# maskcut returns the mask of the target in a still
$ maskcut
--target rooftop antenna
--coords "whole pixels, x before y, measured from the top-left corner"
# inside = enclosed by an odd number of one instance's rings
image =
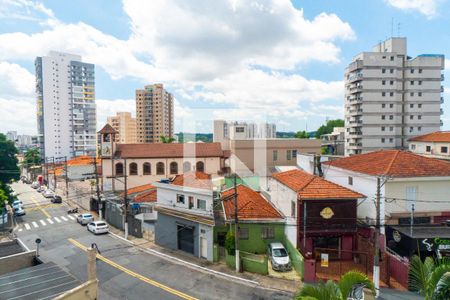
[[[397,25],[397,36],[400,37],[400,33],[401,25],[400,21]]]

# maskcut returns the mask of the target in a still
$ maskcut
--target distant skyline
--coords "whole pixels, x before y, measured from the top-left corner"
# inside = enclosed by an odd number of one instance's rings
[[[119,111],[130,111],[135,117],[135,90],[146,84],[161,83],[175,96],[175,132],[184,131],[181,119],[192,117],[200,119],[202,132],[212,132],[212,117],[242,120],[263,119],[276,124],[279,131],[316,130],[328,118],[344,118],[344,69],[355,55],[363,51],[370,51],[373,45],[393,35],[407,36],[408,40],[408,54],[413,57],[423,53],[445,54],[446,58],[443,129],[450,130],[450,16],[444,12],[450,11],[450,0],[409,0],[273,1],[269,0],[253,1],[142,1],[132,0],[114,1],[100,0],[58,1],[0,0],[0,133],[14,130],[21,134],[37,134],[34,62],[36,56],[46,55],[52,50],[82,55],[83,61],[96,64],[97,127],[101,128],[107,117]]]

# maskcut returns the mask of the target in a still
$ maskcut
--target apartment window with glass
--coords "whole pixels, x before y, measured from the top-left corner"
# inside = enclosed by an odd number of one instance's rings
[[[385,138],[381,138],[381,143],[385,143]]]
[[[411,115],[410,116],[410,120],[413,120],[413,117],[415,116]]]
[[[393,74],[394,73],[394,69],[390,69],[390,73]]]
[[[393,117],[395,116],[391,115],[389,117],[390,120],[393,120]]]
[[[393,143],[393,138],[389,138],[389,143]]]
[[[244,127],[236,127],[235,130],[236,133],[240,133],[244,132]]]
[[[386,106],[387,105],[383,103],[381,106],[383,107],[381,108],[385,108]]]
[[[390,126],[392,127],[389,127],[389,130],[392,131],[394,130],[394,127]]]
[[[414,81],[410,81],[410,84],[413,85],[414,85]]]
[[[247,228],[240,228],[239,227],[238,232],[239,239],[246,240],[249,238],[249,229]]]
[[[409,132],[413,132],[413,127],[410,127],[409,130]]]
[[[277,150],[273,150],[273,158],[272,156],[273,161],[277,161],[278,159],[278,151]]]
[[[411,144],[411,150],[415,150],[416,149],[416,145],[415,144]]]
[[[414,73],[414,69],[411,69],[410,72],[412,75]]]
[[[384,96],[385,98],[386,93],[384,92],[381,93],[383,98]]]
[[[385,127],[383,125],[381,128],[381,131],[385,131]]]
[[[391,103],[389,106],[391,107],[389,108],[393,108],[394,106],[395,105]]]
[[[442,146],[441,149],[441,153],[448,153],[448,147],[444,146]]]
[[[295,201],[291,201],[291,217],[295,217],[296,215],[296,203]]]
[[[414,96],[414,92],[410,92],[410,96]]]
[[[414,104],[410,104],[410,108],[414,108]]]
[[[423,73],[421,72],[424,70],[420,69],[418,71],[419,73]]]
[[[422,85],[422,81],[418,81],[418,85]]]
[[[206,210],[206,200],[198,199],[197,200],[197,208],[201,210]]]
[[[421,97],[422,97],[422,92],[418,92],[418,96]]]
[[[421,127],[420,126],[416,129],[419,131],[421,131]]]
[[[390,97],[394,96],[394,92],[390,92],[389,96],[390,94]]]
[[[274,228],[272,227],[263,227],[261,230],[261,238],[264,239],[273,239],[274,237]]]
[[[422,117],[423,116],[419,115],[417,116],[420,121],[422,118]]]
[[[393,85],[394,83],[394,81],[390,81],[390,85]]]
[[[387,116],[383,115],[381,117],[382,120],[385,120],[385,117]]]
[[[384,80],[382,80],[382,85],[385,85],[386,83],[386,81]]]
[[[418,108],[422,108],[422,104],[418,104]]]
[[[286,158],[287,160],[291,160],[291,150],[287,150],[286,154]]]
[[[185,202],[185,196],[182,194],[177,194],[177,203],[181,203],[184,204]]]
[[[383,68],[382,71],[383,74],[386,73],[386,69]]]
[[[348,179],[348,185],[353,185],[353,177],[349,176]]]
[[[297,157],[297,150],[292,150],[292,157],[295,158]]]
[[[431,146],[426,146],[426,152],[431,152]]]
[[[390,56],[390,60],[393,61],[394,61],[394,56]]]

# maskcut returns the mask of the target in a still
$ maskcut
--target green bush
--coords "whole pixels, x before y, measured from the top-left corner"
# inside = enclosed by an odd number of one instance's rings
[[[235,236],[233,231],[229,230],[227,233],[225,241],[225,248],[230,255],[234,256],[235,254]]]

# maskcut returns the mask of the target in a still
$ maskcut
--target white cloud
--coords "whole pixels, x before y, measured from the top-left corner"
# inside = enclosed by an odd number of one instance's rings
[[[0,0],[0,19],[14,19],[18,20],[38,22],[42,25],[50,25],[58,23],[58,21],[55,17],[52,10],[45,7],[42,3],[28,0]]]
[[[36,113],[36,109],[35,104],[27,100],[17,99],[6,99],[0,98],[0,110],[1,122],[0,132],[6,132],[12,130],[18,131],[21,134],[36,134],[37,122]]]
[[[35,76],[26,69],[16,64],[9,63],[4,61],[0,61],[0,89],[1,97],[9,99],[17,97],[27,97],[34,100],[34,96]]]
[[[396,8],[403,10],[414,10],[419,12],[429,18],[436,16],[437,12],[438,1],[436,0],[386,0],[390,5]]]

